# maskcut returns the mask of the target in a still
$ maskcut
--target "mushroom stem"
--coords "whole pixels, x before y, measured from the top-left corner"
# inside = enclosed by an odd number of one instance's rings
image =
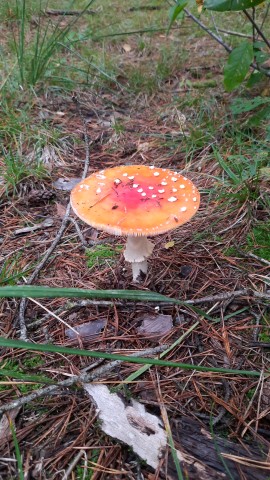
[[[147,273],[147,259],[152,253],[154,246],[154,244],[144,236],[128,236],[127,239],[126,247],[124,251],[124,256],[126,261],[130,262],[132,264],[133,282],[139,282],[138,278],[141,272],[145,274]]]
[[[146,275],[148,267],[147,260],[146,260],[142,262],[134,262],[132,263],[132,267],[133,281],[135,282],[139,282],[140,275],[142,274],[142,273]]]

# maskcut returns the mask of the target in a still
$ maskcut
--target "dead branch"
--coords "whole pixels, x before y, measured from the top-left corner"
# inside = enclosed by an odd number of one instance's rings
[[[60,389],[69,387],[77,383],[88,383],[102,377],[109,372],[122,363],[122,360],[116,360],[98,368],[94,372],[88,373],[84,373],[70,377],[53,385],[46,386],[39,389],[35,391],[28,395],[19,398],[13,401],[1,406],[0,411],[0,416],[5,412],[12,410],[21,406],[36,399],[47,395],[54,394]],[[146,356],[151,356],[165,351],[168,347],[168,345],[162,345],[160,346],[129,354],[132,357]]]

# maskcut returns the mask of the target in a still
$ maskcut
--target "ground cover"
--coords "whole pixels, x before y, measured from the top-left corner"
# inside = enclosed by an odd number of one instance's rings
[[[267,478],[269,439],[269,382],[263,373],[269,370],[268,349],[269,345],[269,133],[266,114],[261,115],[259,98],[269,101],[269,86],[266,79],[249,89],[244,86],[232,93],[223,89],[223,66],[227,55],[225,50],[187,18],[172,27],[167,36],[168,5],[160,0],[147,5],[134,1],[124,6],[119,2],[92,2],[28,4],[24,13],[17,2],[1,7],[1,34],[4,39],[0,53],[2,76],[0,83],[1,92],[0,221],[0,287],[22,285],[32,277],[32,284],[53,287],[72,287],[97,290],[117,289],[155,292],[185,302],[181,305],[160,302],[49,298],[25,300],[6,298],[0,301],[1,337],[109,353],[139,356],[150,349],[152,358],[169,349],[163,360],[194,365],[194,370],[154,365],[137,375],[140,365],[123,362],[95,380],[119,392],[128,405],[133,397],[169,426],[175,447],[205,467],[205,478]],[[171,456],[172,443],[155,472],[127,446],[103,433],[94,404],[80,382],[46,391],[49,382],[59,383],[104,365],[104,361],[81,356],[54,352],[39,352],[2,347],[0,394],[2,411],[19,397],[22,401],[1,419],[1,474],[2,478],[58,479],[146,478],[200,478],[184,456],[179,473]],[[155,238],[156,247],[147,276],[140,285],[133,283],[122,253],[124,239],[99,232],[79,221],[67,208],[71,187],[81,176],[101,169],[130,163],[150,165],[180,171],[194,182],[201,192],[201,208],[191,222],[169,233]],[[205,428],[219,451],[232,449],[219,468],[200,457],[201,433]],[[258,377],[197,371],[195,366],[257,372]],[[234,20],[234,29],[249,34],[248,26],[239,15]],[[87,7],[83,15],[63,16],[63,9],[81,11]],[[242,107],[255,98],[258,103],[257,110]],[[197,443],[183,443],[192,430]],[[231,45],[237,45],[238,37],[230,36]],[[40,393],[34,398],[27,397],[41,387]],[[256,469],[251,460],[265,463]],[[215,22],[225,22],[223,13]],[[73,332],[81,328],[79,338]],[[236,459],[238,453],[245,465]],[[211,21],[209,13],[203,20]]]

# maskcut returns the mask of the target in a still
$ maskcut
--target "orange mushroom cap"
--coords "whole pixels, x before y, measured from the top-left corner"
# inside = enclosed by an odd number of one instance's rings
[[[175,228],[189,221],[199,208],[200,194],[192,182],[180,174],[171,170],[141,165],[115,167],[97,172],[78,183],[71,193],[71,205],[77,216],[87,223],[98,229],[103,230],[115,235],[154,236]]]

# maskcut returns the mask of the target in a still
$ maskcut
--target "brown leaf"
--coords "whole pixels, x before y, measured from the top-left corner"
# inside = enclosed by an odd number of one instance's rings
[[[56,203],[56,208],[57,216],[61,218],[62,219],[64,218],[66,211],[66,206],[63,205],[57,202]]]
[[[171,315],[162,315],[164,314],[153,315],[145,314],[140,317],[140,319],[142,322],[141,326],[138,329],[138,333],[148,336],[148,335],[155,336],[162,336],[168,333],[172,330],[173,326],[173,321]]]
[[[89,322],[79,325],[75,325],[74,328],[79,334],[81,338],[87,338],[91,337],[96,336],[100,333],[105,326],[106,324],[106,319],[101,319]],[[69,339],[74,340],[78,337],[77,336],[74,331],[68,328],[65,332],[66,335]]]
[[[125,43],[125,44],[122,45],[123,50],[127,53],[129,53],[132,49],[130,45]]]

